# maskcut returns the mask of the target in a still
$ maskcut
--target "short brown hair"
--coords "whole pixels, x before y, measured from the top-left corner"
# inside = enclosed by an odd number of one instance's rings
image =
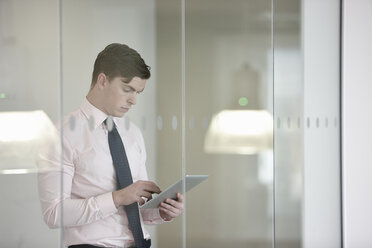
[[[133,77],[138,77],[142,79],[147,79],[151,76],[150,72],[150,68],[144,61],[140,55],[137,51],[124,44],[113,43],[107,46],[106,46],[104,50],[99,53],[96,59],[94,64],[94,68],[92,78],[91,88],[95,85],[98,76],[101,72],[105,74],[109,79],[120,76],[125,78],[127,83],[131,81]]]

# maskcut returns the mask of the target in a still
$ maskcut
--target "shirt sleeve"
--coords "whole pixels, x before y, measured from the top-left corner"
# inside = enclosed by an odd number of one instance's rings
[[[149,225],[161,224],[167,221],[161,218],[158,207],[157,209],[141,209],[141,213],[143,220],[144,224]]]
[[[39,168],[38,179],[38,185],[39,195],[42,211],[43,219],[50,228],[57,228],[62,226],[77,226],[87,224],[99,220],[117,212],[112,196],[112,192],[106,193],[85,199],[71,199],[71,190],[75,167],[73,150],[68,141],[64,138],[62,143],[63,149],[61,149],[61,145],[59,141],[54,141],[43,147],[40,151],[37,159],[37,163]]]

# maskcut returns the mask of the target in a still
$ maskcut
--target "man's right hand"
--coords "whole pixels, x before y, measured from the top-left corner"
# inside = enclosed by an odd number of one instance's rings
[[[158,195],[161,191],[159,187],[153,182],[149,181],[145,181],[139,180],[128,186],[120,190],[115,191],[112,193],[114,202],[117,208],[122,205],[129,205],[135,202],[139,202],[139,205],[143,205],[146,201],[142,198],[152,199],[152,194],[157,193]]]

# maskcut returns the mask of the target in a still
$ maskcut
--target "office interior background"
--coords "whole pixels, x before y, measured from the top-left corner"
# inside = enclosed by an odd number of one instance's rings
[[[286,248],[346,247],[351,248],[372,247],[370,228],[372,221],[371,172],[371,127],[372,58],[372,1],[367,0],[82,0],[0,0],[0,198],[0,247],[62,247],[62,229],[49,229],[43,221],[37,193],[37,169],[34,159],[38,147],[48,136],[47,130],[65,114],[79,107],[89,89],[95,56],[108,44],[114,42],[125,43],[137,50],[151,67],[152,75],[143,94],[139,95],[136,106],[125,116],[127,125],[133,122],[140,128],[144,136],[148,154],[147,165],[149,176],[163,189],[187,174],[208,174],[208,180],[186,194],[185,213],[173,222],[149,227],[155,248],[281,247]],[[74,129],[74,119],[69,128]]]

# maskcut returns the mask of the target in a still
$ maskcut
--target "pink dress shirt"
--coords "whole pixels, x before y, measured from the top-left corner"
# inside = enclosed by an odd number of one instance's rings
[[[44,220],[51,228],[63,227],[63,234],[65,245],[82,244],[91,244],[104,247],[129,247],[134,245],[133,237],[128,227],[128,221],[123,207],[116,208],[113,201],[112,192],[116,190],[117,185],[116,174],[113,165],[108,144],[108,132],[103,122],[108,116],[92,105],[86,98],[79,109],[65,116],[62,123],[62,128],[57,128],[62,138],[62,157],[57,145],[50,145],[39,154],[38,161],[39,168],[49,169],[38,173],[39,194]],[[148,180],[145,163],[146,159],[146,154],[144,142],[141,132],[134,124],[130,123],[129,127],[125,125],[124,118],[114,118],[114,122],[117,127],[125,147],[134,183],[138,180]],[[146,239],[150,236],[142,224],[158,224],[164,222],[159,213],[158,209],[140,210],[143,232]]]

